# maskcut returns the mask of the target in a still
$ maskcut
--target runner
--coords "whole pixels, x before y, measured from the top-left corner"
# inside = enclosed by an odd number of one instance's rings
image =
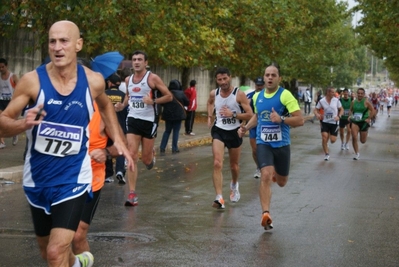
[[[393,98],[391,93],[388,93],[388,95],[386,99],[387,107],[387,112],[389,118],[391,113],[391,108],[394,102],[394,98]]]
[[[357,93],[357,98],[352,102],[350,110],[350,115],[348,119],[353,123],[351,128],[352,132],[352,144],[354,149],[355,155],[353,159],[358,160],[360,156],[358,146],[358,136],[360,131],[360,141],[362,144],[366,143],[367,139],[369,124],[371,120],[370,117],[374,116],[374,109],[372,105],[365,96],[365,90],[362,88],[358,88]]]
[[[348,143],[350,139],[351,129],[351,125],[348,119],[350,108],[350,104],[351,106],[352,99],[349,98],[349,92],[347,88],[345,88],[342,93],[340,100],[343,110],[343,114],[340,119],[339,123],[340,131],[341,146],[341,150],[349,150]],[[345,127],[346,129],[346,139],[345,136]]]
[[[269,66],[265,69],[264,79],[267,87],[254,96],[255,109],[255,113],[246,125],[241,127],[238,132],[240,136],[243,136],[247,130],[257,127],[257,137],[256,135],[258,165],[261,169],[261,175],[259,192],[262,211],[261,226],[268,230],[273,228],[272,219],[270,215],[271,189],[272,181],[277,183],[280,187],[284,187],[288,181],[290,165],[290,127],[303,126],[304,120],[297,99],[293,96],[291,92],[279,86],[281,79],[279,67],[274,64]]]
[[[145,164],[147,169],[151,170],[155,163],[155,153],[154,144],[157,132],[159,117],[159,104],[163,104],[173,100],[173,96],[159,76],[146,69],[148,62],[147,54],[143,51],[137,50],[133,52],[132,59],[133,74],[125,79],[127,86],[127,93],[123,103],[118,103],[114,105],[117,112],[121,111],[129,105],[129,109],[127,117],[127,139],[129,151],[134,161],[134,170],[127,170],[127,174],[129,189],[129,193],[124,205],[127,206],[134,206],[138,205],[138,197],[136,191],[136,185],[138,177],[138,170],[137,165],[139,157],[139,149],[141,146],[141,161]]]
[[[225,203],[222,195],[223,183],[223,167],[225,148],[228,149],[231,175],[230,190],[230,202],[238,202],[240,198],[239,185],[238,181],[239,173],[239,162],[241,151],[242,139],[237,132],[242,122],[250,119],[253,114],[247,98],[244,92],[237,87],[233,87],[231,83],[231,76],[230,72],[227,68],[221,67],[216,70],[215,78],[219,87],[211,91],[209,97],[207,105],[208,115],[208,127],[211,128],[213,160],[213,183],[216,195],[215,199],[212,205],[215,209],[225,209]],[[213,122],[213,113],[216,117]]]
[[[260,170],[258,166],[256,152],[256,128],[252,128],[254,129],[251,129],[249,135],[250,143],[252,151],[252,156],[257,167],[255,172],[254,174],[254,178],[260,178],[261,176]],[[257,77],[255,80],[255,89],[254,91],[247,94],[247,97],[250,101],[250,105],[253,112],[254,112],[254,107],[253,98],[254,94],[260,91],[264,88],[265,83],[263,79],[263,77]]]
[[[375,92],[374,92],[371,94],[370,101],[374,109],[374,114],[371,118],[371,126],[375,123],[379,108],[379,101],[377,96]]]
[[[315,114],[318,119],[321,120],[321,127],[322,145],[325,155],[324,160],[327,161],[330,159],[328,143],[328,140],[330,140],[331,144],[335,143],[338,133],[339,126],[338,122],[343,112],[342,108],[341,103],[338,98],[335,97],[335,89],[331,87],[327,89],[326,96],[320,100],[315,109]],[[324,110],[324,116],[322,117],[320,113],[321,108]]]

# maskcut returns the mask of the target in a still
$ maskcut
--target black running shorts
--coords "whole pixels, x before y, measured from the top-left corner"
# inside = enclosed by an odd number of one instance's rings
[[[270,166],[274,166],[275,171],[278,175],[285,176],[289,176],[290,162],[290,145],[285,146],[278,148],[274,148],[268,145],[264,144],[257,144],[257,148],[256,150],[258,165],[261,170],[264,167]]]

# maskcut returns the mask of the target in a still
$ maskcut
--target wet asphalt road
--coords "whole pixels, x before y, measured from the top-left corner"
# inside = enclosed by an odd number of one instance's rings
[[[137,191],[139,196],[139,207],[123,207],[128,187],[116,184],[106,184],[102,191],[101,200],[90,231],[89,240],[95,259],[95,266],[321,266],[399,266],[399,192],[399,144],[398,140],[399,112],[395,110],[390,118],[380,116],[365,145],[360,145],[360,161],[353,161],[353,148],[348,151],[340,151],[340,141],[330,146],[330,161],[324,162],[318,124],[306,123],[304,127],[292,130],[292,162],[289,182],[283,189],[274,184],[271,212],[275,229],[267,232],[259,225],[261,212],[258,195],[259,180],[252,178],[254,168],[247,138],[244,143],[242,155],[240,184],[241,200],[234,204],[227,201],[225,211],[215,210],[211,206],[215,195],[211,179],[212,173],[211,146],[183,149],[179,154],[158,156],[155,170],[147,171],[141,162]],[[20,184],[0,186],[0,266],[46,266],[40,258],[32,228],[29,210]],[[224,176],[224,198],[228,200],[230,175],[226,156]]]

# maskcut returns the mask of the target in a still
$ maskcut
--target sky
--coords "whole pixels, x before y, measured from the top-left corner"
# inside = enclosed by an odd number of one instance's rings
[[[363,16],[359,13],[358,13],[354,15],[352,22],[353,27],[356,27],[357,23],[357,21]],[[346,1],[348,3],[348,7],[349,9],[353,7],[358,4],[354,1],[356,0],[340,0],[342,1]]]

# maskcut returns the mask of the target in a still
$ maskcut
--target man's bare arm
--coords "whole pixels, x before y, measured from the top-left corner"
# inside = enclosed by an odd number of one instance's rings
[[[29,109],[26,114],[25,118],[17,119],[26,106],[35,102],[39,92],[39,82],[38,77],[36,71],[32,71],[24,75],[21,79],[16,86],[13,97],[7,107],[0,115],[0,135],[4,137],[9,137],[14,136],[23,132],[27,130],[40,123],[45,115],[45,111],[42,111],[41,116],[36,120],[37,115],[42,107],[42,105]]]

